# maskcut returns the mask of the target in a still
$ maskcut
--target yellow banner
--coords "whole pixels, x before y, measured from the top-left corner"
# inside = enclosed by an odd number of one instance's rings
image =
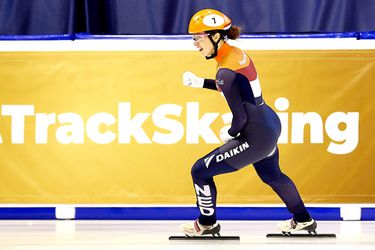
[[[218,134],[227,121],[225,117],[229,110],[224,99],[215,91],[183,87],[181,80],[182,72],[189,70],[203,77],[215,78],[215,61],[206,61],[193,51],[121,51],[117,52],[0,52],[0,155],[0,203],[132,203],[157,204],[195,203],[195,197],[189,170],[195,161],[221,144]],[[294,180],[306,203],[375,203],[375,173],[372,166],[375,161],[375,144],[372,138],[375,115],[374,108],[375,51],[371,50],[349,50],[345,51],[247,51],[255,63],[266,102],[277,111],[284,127],[279,141],[280,163],[283,171]],[[260,181],[250,166],[237,172],[216,177],[219,204],[230,203],[281,203],[271,189]]]

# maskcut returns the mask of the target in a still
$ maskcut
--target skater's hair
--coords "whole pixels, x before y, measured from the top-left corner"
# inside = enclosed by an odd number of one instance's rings
[[[233,25],[227,30],[217,30],[209,31],[207,32],[211,35],[215,35],[213,34],[219,33],[221,34],[221,38],[226,39],[226,38],[229,39],[234,40],[240,37],[241,28],[237,26],[233,26]]]
[[[226,31],[227,33],[226,35],[228,39],[234,40],[238,38],[239,38],[241,30],[241,28],[237,26],[231,26],[231,28]]]

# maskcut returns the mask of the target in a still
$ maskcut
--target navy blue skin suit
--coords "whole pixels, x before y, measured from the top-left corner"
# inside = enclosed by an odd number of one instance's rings
[[[224,96],[233,115],[231,126],[228,132],[234,138],[196,161],[192,168],[191,173],[197,200],[197,206],[200,212],[199,223],[203,225],[211,225],[216,223],[216,200],[217,192],[213,177],[217,175],[236,171],[252,164],[261,180],[272,188],[285,204],[289,212],[293,214],[294,221],[303,222],[310,220],[310,216],[293,181],[280,170],[279,163],[279,154],[277,143],[281,130],[280,120],[276,114],[263,100],[260,85],[254,65],[246,53],[238,48],[224,43],[219,49],[215,58],[218,63],[218,69],[215,80],[205,79],[203,87],[221,92]]]

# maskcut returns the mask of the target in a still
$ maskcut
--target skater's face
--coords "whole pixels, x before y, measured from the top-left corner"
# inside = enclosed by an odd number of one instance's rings
[[[201,54],[201,55],[205,57],[210,56],[214,53],[214,47],[211,41],[208,36],[210,35],[206,33],[200,33],[198,34],[194,34],[193,36],[194,44],[197,48]],[[215,39],[215,38],[216,37],[212,38]]]

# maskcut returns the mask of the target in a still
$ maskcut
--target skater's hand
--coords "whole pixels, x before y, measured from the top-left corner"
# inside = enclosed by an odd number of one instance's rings
[[[235,138],[236,137],[231,136],[228,131],[230,128],[230,126],[228,126],[224,127],[223,129],[221,129],[220,133],[220,137],[223,142],[225,143]]]
[[[183,73],[183,84],[186,86],[188,86],[196,88],[203,88],[204,82],[204,78],[199,77],[194,74],[191,72],[188,71]]]

